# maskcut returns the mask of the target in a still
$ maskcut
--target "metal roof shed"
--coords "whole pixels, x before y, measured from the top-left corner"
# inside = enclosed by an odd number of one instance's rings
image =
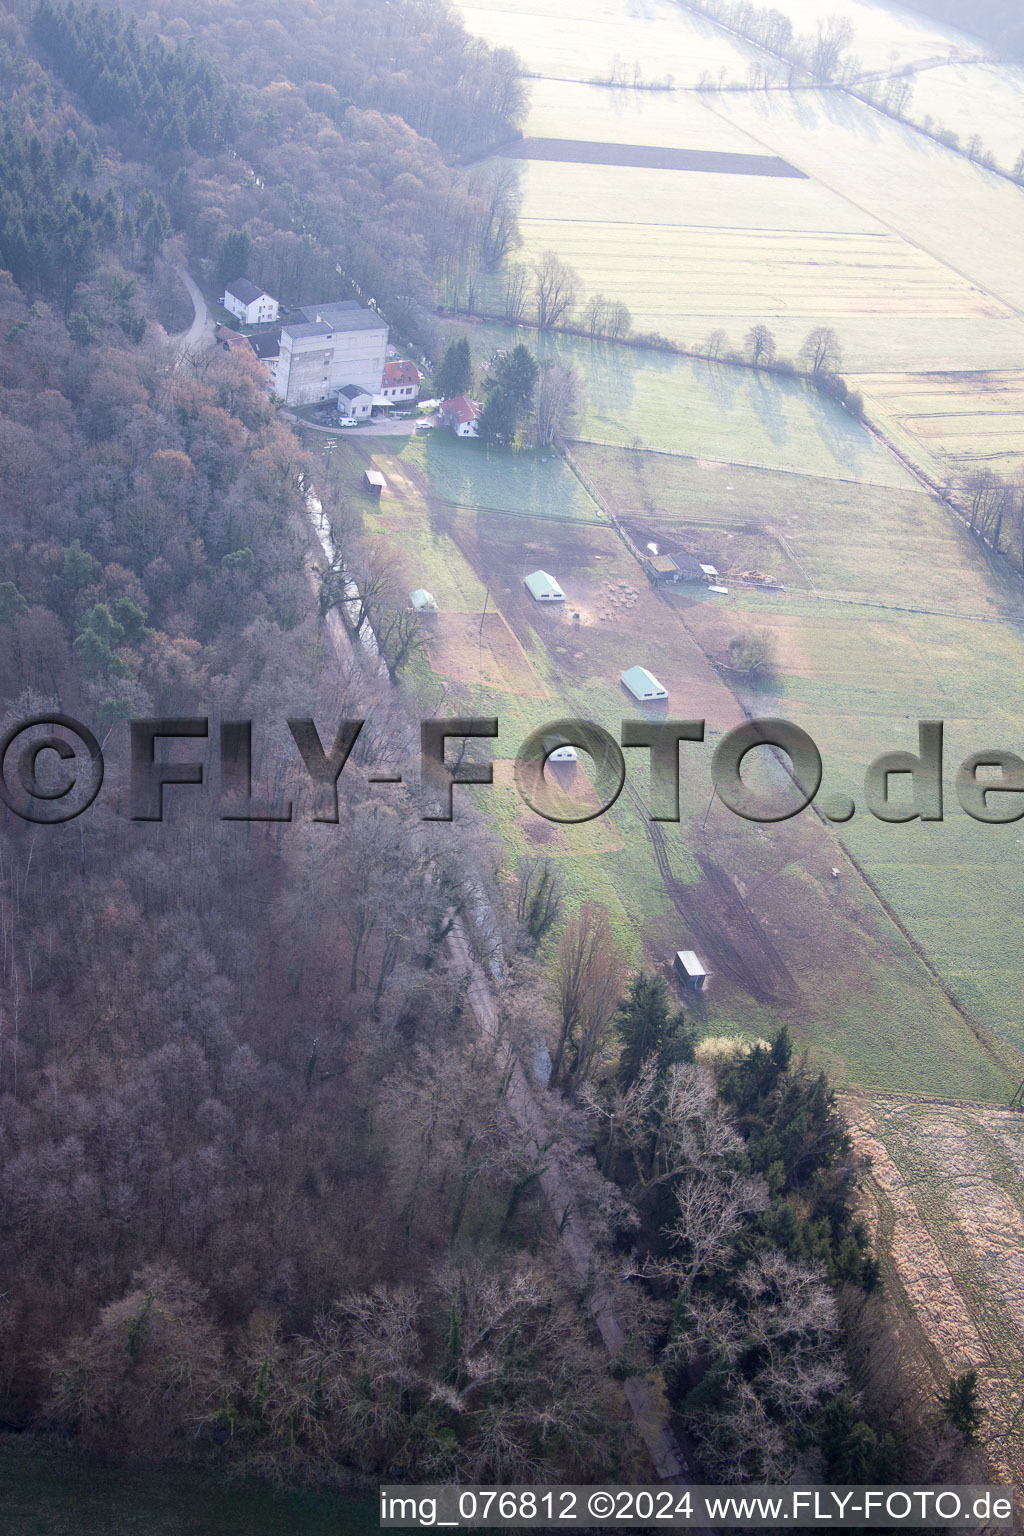
[[[542,570],[538,570],[524,578],[524,582],[532,597],[538,601],[565,601],[565,594],[553,577],[548,573]]]
[[[364,473],[364,486],[374,495],[379,496],[386,487],[386,481],[384,476],[380,472],[373,470],[366,470]]]
[[[562,736],[555,734],[544,737],[543,745],[547,754],[546,763],[574,763],[578,761],[578,755],[574,746],[564,741]]]
[[[668,692],[647,669],[639,665],[635,665],[621,674],[621,682],[638,701],[668,700]]]
[[[421,588],[411,592],[411,603],[416,612],[438,613],[438,605],[432,594],[425,589]]]
[[[674,963],[674,969],[685,985],[694,990],[702,990],[706,980],[707,974],[695,952],[688,950],[676,952]]]

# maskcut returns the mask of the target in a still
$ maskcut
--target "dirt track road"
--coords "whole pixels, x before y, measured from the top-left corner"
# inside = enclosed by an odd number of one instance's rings
[[[172,337],[177,347],[177,367],[188,357],[202,351],[213,345],[214,337],[214,321],[202,293],[193,279],[184,267],[178,267],[178,273],[188,292],[193,305],[193,321],[187,330]]]

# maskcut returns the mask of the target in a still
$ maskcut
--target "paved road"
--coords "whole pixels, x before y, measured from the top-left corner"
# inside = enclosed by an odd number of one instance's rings
[[[291,411],[283,409],[280,413],[283,418],[295,423],[304,429],[314,432],[353,438],[361,441],[364,437],[412,435],[416,424],[416,418],[405,420],[383,419],[354,428],[340,428],[320,425],[306,421]]]
[[[215,324],[202,293],[187,270],[182,266],[176,269],[190,296],[194,311],[193,321],[188,330],[171,338],[177,345],[177,360],[179,365],[188,356],[204,350],[213,345]]]

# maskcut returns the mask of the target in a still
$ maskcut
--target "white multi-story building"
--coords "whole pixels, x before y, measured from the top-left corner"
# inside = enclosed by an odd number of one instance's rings
[[[252,325],[274,322],[278,319],[279,311],[278,301],[247,279],[240,278],[225,286],[222,301],[223,307],[243,324]]]
[[[290,313],[281,329],[280,352],[275,375],[274,392],[289,405],[303,405],[336,398],[343,387],[357,385],[375,400],[381,399],[381,386],[388,334],[388,324],[376,313],[350,300],[327,304],[306,306]]]

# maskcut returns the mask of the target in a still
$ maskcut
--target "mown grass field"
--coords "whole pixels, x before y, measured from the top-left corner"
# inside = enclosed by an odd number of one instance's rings
[[[542,361],[556,358],[576,368],[584,382],[585,399],[573,434],[625,447],[633,443],[698,459],[743,461],[754,466],[904,487],[912,482],[909,475],[861,424],[819,392],[794,379],[708,363],[670,353],[492,323],[449,321],[444,324],[445,338],[468,335],[475,363],[481,370],[495,350],[523,341]]]

